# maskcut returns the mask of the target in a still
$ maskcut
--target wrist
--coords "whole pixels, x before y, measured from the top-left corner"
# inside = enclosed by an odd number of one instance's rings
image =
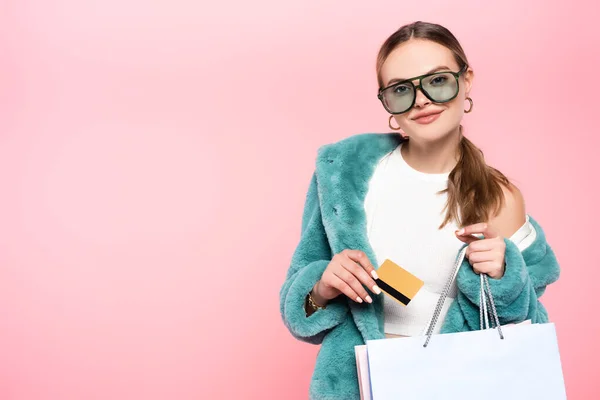
[[[328,300],[320,295],[319,290],[318,291],[320,281],[317,281],[313,287],[313,288],[310,293],[311,296],[314,302],[319,306],[323,307],[327,305]]]

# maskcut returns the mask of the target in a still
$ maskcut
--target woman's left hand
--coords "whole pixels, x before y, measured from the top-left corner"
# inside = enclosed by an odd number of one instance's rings
[[[483,273],[494,279],[500,279],[504,275],[505,267],[505,255],[506,245],[503,237],[492,227],[485,223],[478,223],[463,228],[455,232],[458,239],[465,243],[469,244],[466,251],[466,256],[475,273],[479,274]],[[483,233],[484,239],[480,239],[471,235]]]

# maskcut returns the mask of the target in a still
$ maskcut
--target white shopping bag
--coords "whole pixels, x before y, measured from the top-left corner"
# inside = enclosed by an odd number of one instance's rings
[[[371,393],[368,360],[367,349],[367,345],[360,345],[355,347],[355,354],[357,367],[357,371],[359,386],[360,396],[360,400],[371,400]]]
[[[360,395],[360,400],[372,400],[371,393],[371,387],[369,369],[367,349],[367,345],[359,345],[355,347],[355,355],[356,361]],[[503,325],[503,327],[512,326],[517,326],[531,324],[531,321],[528,320],[518,324],[511,324]],[[391,340],[389,339],[381,339],[384,340]]]
[[[517,325],[503,328],[504,339],[500,339],[497,329],[491,329],[469,332],[435,335],[426,348],[423,337],[397,338],[368,341],[367,348],[371,395],[373,400],[452,399],[468,399],[507,400],[526,399],[565,400],[566,395],[554,324],[539,324]]]
[[[481,277],[481,299],[480,322],[482,330],[449,334],[432,335],[441,308],[464,256],[464,250],[455,265],[454,273],[441,296],[425,336],[371,340],[366,342],[366,352],[357,346],[357,368],[362,368],[361,397],[365,399],[382,400],[474,399],[505,400],[531,399],[566,400],[565,386],[554,324],[522,324],[498,327],[499,321],[486,277]],[[365,385],[364,366],[358,364],[360,354],[362,364],[366,358],[368,365],[369,384]],[[489,313],[491,312],[496,328],[490,329]]]

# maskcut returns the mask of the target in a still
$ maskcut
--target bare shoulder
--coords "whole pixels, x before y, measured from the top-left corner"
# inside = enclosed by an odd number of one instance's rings
[[[494,227],[503,237],[510,238],[526,221],[526,210],[524,198],[520,190],[512,182],[509,186],[501,185],[504,197],[504,203],[497,215],[490,218],[490,225]]]

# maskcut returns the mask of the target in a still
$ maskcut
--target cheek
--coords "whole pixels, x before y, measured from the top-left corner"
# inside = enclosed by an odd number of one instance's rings
[[[408,119],[407,114],[402,114],[400,115],[396,115],[395,118],[399,125],[399,126],[404,127],[406,127],[411,121]]]
[[[458,96],[457,98],[447,104],[447,108],[445,112],[444,111],[445,117],[445,121],[450,125],[459,125],[464,115],[465,106],[461,100],[460,101]]]

